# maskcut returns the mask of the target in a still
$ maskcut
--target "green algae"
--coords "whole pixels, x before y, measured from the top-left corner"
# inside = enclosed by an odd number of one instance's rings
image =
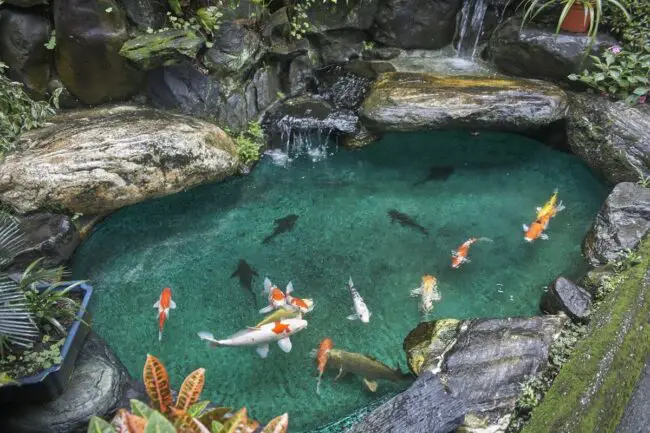
[[[529,424],[523,429],[524,433],[562,432],[581,433],[605,433],[614,432],[623,414],[628,401],[643,370],[647,355],[650,351],[650,328],[647,321],[650,316],[650,277],[647,272],[650,267],[650,237],[641,243],[638,252],[643,258],[642,262],[622,272],[623,281],[597,311],[588,327],[587,335],[576,347],[572,357],[563,367],[540,405],[534,410]]]
[[[138,65],[142,70],[149,70],[178,63],[184,58],[193,59],[205,42],[204,38],[195,32],[190,30],[168,30],[156,33],[142,35],[126,41],[121,48],[119,54]]]

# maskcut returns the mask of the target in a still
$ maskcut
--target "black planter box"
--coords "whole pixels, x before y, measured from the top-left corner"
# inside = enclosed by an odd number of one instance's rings
[[[93,290],[90,285],[83,283],[69,291],[72,293],[83,293],[80,310],[77,314],[77,319],[68,330],[68,334],[61,350],[62,363],[49,368],[34,375],[15,379],[19,384],[11,384],[0,387],[0,404],[42,403],[54,400],[67,389],[77,356],[84,341],[89,332],[89,327],[91,316],[87,309]],[[61,286],[52,290],[65,290],[66,286]],[[86,324],[82,323],[79,319],[83,320]]]

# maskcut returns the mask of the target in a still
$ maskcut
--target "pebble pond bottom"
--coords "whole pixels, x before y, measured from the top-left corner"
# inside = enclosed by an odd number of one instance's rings
[[[75,278],[90,278],[94,287],[94,329],[109,343],[134,376],[140,378],[147,352],[164,361],[175,389],[195,368],[206,368],[206,385],[201,398],[236,408],[246,406],[251,416],[263,423],[288,411],[291,432],[314,432],[403,389],[407,383],[380,382],[376,394],[365,389],[360,378],[349,374],[334,383],[335,371],[329,371],[322,380],[320,397],[316,395],[316,368],[309,353],[324,337],[332,337],[336,348],[368,354],[393,367],[407,368],[402,339],[421,321],[417,299],[408,296],[426,272],[437,277],[442,300],[436,304],[431,318],[480,318],[536,315],[543,290],[557,275],[576,276],[585,268],[579,247],[608,191],[577,158],[515,134],[451,132],[392,134],[363,150],[331,149],[327,157],[318,161],[302,156],[283,166],[266,156],[251,174],[119,210],[101,223],[77,253],[73,273]],[[252,348],[209,348],[196,335],[205,329],[221,339],[262,319],[257,310],[267,304],[261,293],[265,276],[283,289],[292,280],[297,295],[315,300],[307,329],[293,336],[291,353],[284,353],[273,343],[267,359],[261,359]],[[529,224],[557,186],[566,208],[549,223],[549,240],[529,244],[523,240],[522,224]],[[171,287],[176,304],[159,343],[155,303],[164,287]],[[345,319],[352,311],[352,301],[346,285],[350,275],[372,313],[370,324]],[[492,238],[493,242],[476,243],[470,250],[470,262],[457,269],[450,269],[450,251],[472,236]],[[256,271],[252,294],[231,277],[242,258]],[[298,215],[294,229],[261,243],[274,229],[274,221],[290,214]],[[428,234],[392,222],[387,212],[394,209],[404,213],[428,230]],[[426,180],[434,165],[433,179]]]

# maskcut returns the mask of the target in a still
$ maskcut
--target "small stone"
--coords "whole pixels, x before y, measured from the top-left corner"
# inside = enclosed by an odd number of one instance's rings
[[[542,298],[540,307],[545,312],[549,314],[557,314],[562,311],[568,315],[572,320],[584,323],[588,323],[592,301],[591,294],[581,287],[563,277],[558,277],[551,285]]]

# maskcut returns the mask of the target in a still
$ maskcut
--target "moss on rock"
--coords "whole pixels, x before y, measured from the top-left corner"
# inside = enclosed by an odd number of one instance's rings
[[[621,272],[622,282],[594,315],[586,336],[579,344],[570,360],[565,364],[541,403],[533,412],[530,423],[524,428],[523,433],[560,433],[564,432],[579,433],[613,433],[620,421],[628,401],[643,370],[647,355],[650,351],[650,327],[647,322],[650,314],[650,238],[646,238],[640,245],[638,253],[643,259],[640,263]]]
[[[205,39],[193,31],[189,30],[170,30],[151,34],[142,35],[124,42],[119,54],[138,65],[142,70],[150,70],[155,68],[179,63],[185,58],[191,59],[195,58],[199,50],[205,43]]]
[[[421,372],[426,360],[438,358],[443,355],[450,342],[454,340],[459,331],[460,321],[455,319],[444,319],[436,321],[424,322],[420,323],[417,327],[408,334],[403,343],[403,347],[407,355],[407,361],[410,370],[418,376]]]

